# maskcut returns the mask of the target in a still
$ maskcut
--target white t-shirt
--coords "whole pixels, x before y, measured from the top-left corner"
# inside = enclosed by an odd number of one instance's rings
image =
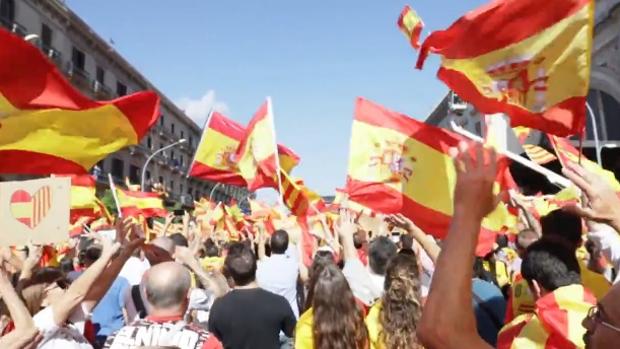
[[[373,273],[370,269],[366,268],[358,258],[354,258],[346,261],[345,262],[343,273],[352,291],[353,295],[366,305],[371,306],[375,301],[382,296],[385,278],[384,276]]]
[[[142,278],[145,272],[150,268],[150,264],[147,259],[142,260],[139,258],[132,256],[125,263],[119,274],[119,276],[123,277],[127,279],[130,285],[136,285],[140,284]]]
[[[55,323],[52,308],[48,307],[39,312],[33,317],[34,325],[40,332],[43,337],[43,341],[39,344],[38,349],[91,349],[93,348],[83,335],[83,331],[85,319],[84,311],[79,307],[70,315],[69,323],[63,326],[59,326]]]
[[[257,266],[256,279],[259,286],[266,290],[286,298],[289,303],[296,318],[299,318],[299,308],[297,304],[297,281],[299,273],[299,263],[297,254],[294,246],[290,246],[284,254],[275,254],[263,261],[259,261]]]

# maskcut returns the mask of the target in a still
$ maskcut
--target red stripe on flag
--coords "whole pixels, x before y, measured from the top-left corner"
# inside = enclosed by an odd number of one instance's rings
[[[219,182],[232,185],[245,187],[247,184],[245,180],[242,176],[235,172],[219,170],[206,165],[196,161],[193,165],[190,171],[190,176],[205,179],[211,180],[215,182]]]
[[[65,174],[69,173],[84,174],[88,172],[81,165],[63,158],[58,157],[41,153],[19,150],[0,150],[0,173],[9,174],[16,174],[14,164],[22,164],[19,174],[34,174],[49,173],[49,168],[54,168],[54,172],[58,174]]]
[[[240,141],[242,140],[245,134],[245,129],[243,126],[236,122],[217,112],[213,112],[211,118],[209,122],[208,128],[213,130],[227,137]]]
[[[29,202],[32,199],[29,193],[23,190],[18,190],[13,193],[13,194],[11,198],[11,203]]]
[[[27,217],[22,217],[20,218],[16,218],[18,221],[24,224],[29,227],[31,227],[31,219]]]
[[[517,106],[506,103],[505,102],[483,96],[469,78],[460,72],[455,70],[447,69],[441,66],[437,75],[439,79],[445,82],[448,87],[453,88],[458,87],[459,93],[463,100],[467,100],[474,104],[481,113],[488,114],[492,114],[500,112],[511,115],[511,120],[512,126],[522,126],[544,130],[547,132],[562,136],[566,136],[570,133],[575,134],[579,133],[583,129],[585,121],[585,97],[573,97],[565,100],[551,107],[542,113],[533,113]],[[580,123],[574,123],[573,120],[584,120]],[[570,132],[565,132],[568,128]]]

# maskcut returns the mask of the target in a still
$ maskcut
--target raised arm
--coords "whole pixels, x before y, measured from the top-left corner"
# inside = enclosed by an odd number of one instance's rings
[[[28,310],[17,294],[4,270],[0,268],[0,295],[7,307],[16,328],[7,335],[0,337],[0,348],[21,348],[26,345],[31,343],[35,338],[38,332],[34,325],[33,320]]]
[[[345,261],[350,260],[359,259],[358,255],[354,245],[353,235],[357,230],[357,225],[355,222],[354,213],[347,209],[341,209],[340,215],[337,226],[338,234],[339,234],[343,251],[343,256]]]
[[[199,279],[203,286],[208,289],[211,290],[216,298],[221,296],[228,292],[228,286],[225,277],[218,271],[213,271],[211,274],[206,272],[200,265],[200,264],[191,250],[187,247],[177,246],[175,251],[175,255],[178,260],[190,268]]]
[[[55,302],[51,306],[56,324],[60,325],[64,324],[71,314],[76,306],[80,305],[86,298],[95,282],[100,282],[100,278],[104,272],[106,267],[113,257],[118,251],[120,247],[120,243],[113,243],[108,240],[104,240],[101,256],[74,281],[63,295]],[[90,299],[94,299],[91,295]]]
[[[390,215],[386,217],[386,220],[396,226],[407,231],[407,233],[412,235],[412,236],[422,247],[434,264],[436,264],[439,255],[442,249],[438,246],[433,237],[427,234],[416,225],[408,218],[401,214],[397,214],[395,215]]]
[[[477,335],[476,323],[472,306],[472,269],[474,254],[482,219],[496,207],[497,201],[492,192],[497,170],[495,151],[483,149],[481,144],[475,144],[475,158],[466,144],[460,144],[461,152],[454,150],[450,153],[455,159],[457,178],[454,199],[454,215],[441,252],[438,258],[431,288],[417,332],[418,337],[427,349],[447,349],[466,348],[473,349],[492,348]]]

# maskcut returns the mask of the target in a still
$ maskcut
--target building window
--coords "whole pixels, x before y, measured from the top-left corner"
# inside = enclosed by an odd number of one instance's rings
[[[0,2],[0,17],[5,20],[9,22],[13,23],[15,19],[15,5],[14,0],[4,0]]]
[[[147,141],[147,145],[148,149],[152,149],[152,140],[151,136],[148,136]]]
[[[104,84],[105,78],[105,70],[99,66],[97,66],[96,69],[96,81],[97,81],[102,84]]]
[[[180,132],[180,138],[183,139],[184,137],[184,132],[182,129]]]
[[[171,160],[174,160],[175,158],[175,152],[173,151],[171,151]]]
[[[175,124],[173,123],[171,123],[171,132],[174,136],[175,132]]]
[[[45,24],[42,24],[41,33],[41,42],[44,48],[51,48],[52,46],[52,42],[53,32],[49,26]]]
[[[184,184],[180,184],[179,188],[179,192],[182,193],[183,193],[184,186],[182,185]]]
[[[159,120],[159,124],[162,128],[164,125],[164,116],[165,115],[161,114]]]
[[[193,138],[191,135],[189,138],[189,145],[191,149],[193,146]]]
[[[180,158],[180,166],[184,166],[184,157],[181,153]]]
[[[164,184],[164,180],[162,176],[159,176],[158,180],[160,180],[157,182],[163,185]]]
[[[112,161],[112,165],[111,172],[112,176],[118,179],[122,179],[124,176],[124,164],[122,160],[118,159],[113,159]]]
[[[190,187],[188,187],[187,192],[187,194],[191,196],[192,192],[192,188]]]
[[[118,81],[117,80],[117,84],[116,91],[118,96],[125,96],[127,93],[127,86],[124,84]]]
[[[84,52],[81,51],[75,47],[73,47],[72,52],[72,63],[74,68],[83,71],[85,70],[85,56]]]
[[[174,192],[174,181],[172,180],[170,180],[170,191],[173,192]]]
[[[130,165],[129,172],[129,179],[132,184],[140,183],[140,168],[134,165]]]
[[[146,171],[146,179],[149,180],[151,179],[151,173],[150,171]]]

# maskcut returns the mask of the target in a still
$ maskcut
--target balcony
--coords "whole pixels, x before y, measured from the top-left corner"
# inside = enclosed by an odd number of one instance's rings
[[[72,62],[68,62],[66,72],[73,84],[79,88],[86,89],[91,89],[91,81],[90,76],[83,68],[77,67]]]
[[[62,56],[61,52],[52,47],[41,45],[40,49],[51,61],[55,63],[58,68],[62,68]]]
[[[92,81],[92,90],[94,94],[97,99],[108,100],[114,98],[114,95],[110,88],[108,87],[104,84],[96,80]]]
[[[139,145],[129,146],[128,148],[130,155],[135,156],[142,156],[146,158],[151,155],[151,151],[148,148],[141,144],[137,144]]]
[[[0,25],[13,33],[22,37],[25,37],[28,33],[26,28],[18,23],[10,19],[2,17],[0,17]]]

